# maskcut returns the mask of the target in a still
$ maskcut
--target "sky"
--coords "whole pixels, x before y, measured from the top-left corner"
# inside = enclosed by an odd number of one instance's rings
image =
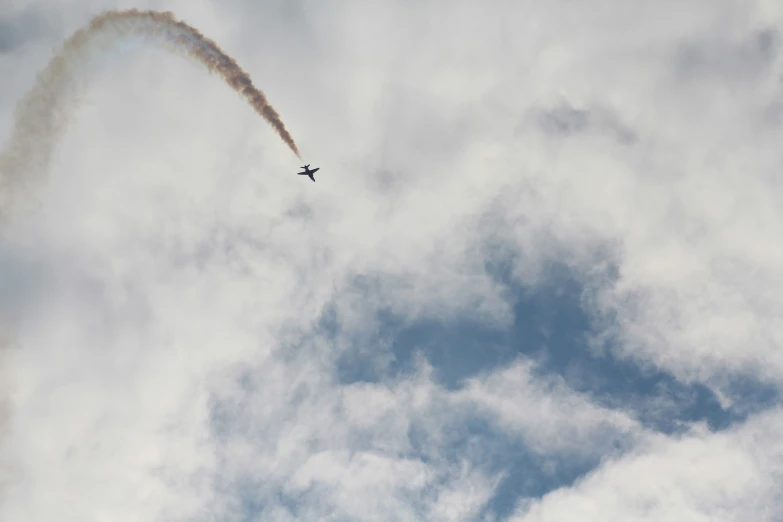
[[[78,69],[84,87],[43,179],[29,184],[30,199],[0,231],[0,520],[235,522],[314,520],[353,521],[783,521],[783,412],[781,408],[783,257],[783,149],[783,3],[769,0],[512,1],[190,0],[119,2],[100,0],[13,0],[0,6],[0,145],[13,135],[14,109],[64,40],[105,8],[167,9],[215,41],[251,75],[292,133],[305,162],[320,168],[315,182],[295,175],[301,162],[241,97],[190,59],[143,41],[117,41]]]

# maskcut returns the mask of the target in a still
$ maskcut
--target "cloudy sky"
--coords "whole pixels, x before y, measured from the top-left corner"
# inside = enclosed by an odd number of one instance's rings
[[[781,404],[783,321],[783,148],[783,3],[771,0],[507,1],[137,0],[10,0],[0,5],[0,144],[13,136],[13,110],[63,40],[105,8],[168,9],[215,40],[247,70],[280,114],[307,162],[320,167],[316,184],[294,174],[301,163],[242,98],[195,63],[139,40],[124,40],[95,54],[78,72],[86,87],[41,183],[31,183],[35,200],[0,229],[0,332],[5,340],[0,361],[0,519],[11,521],[514,521],[783,521],[783,410]]]

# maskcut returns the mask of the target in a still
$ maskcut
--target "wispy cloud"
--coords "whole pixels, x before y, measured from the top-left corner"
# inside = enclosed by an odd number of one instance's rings
[[[702,4],[668,1],[601,5],[455,2],[448,11],[438,2],[376,6],[352,0],[335,4],[175,2],[165,6],[216,41],[262,86],[322,175],[317,185],[297,179],[290,152],[245,103],[198,66],[140,45],[95,61],[89,83],[35,194],[39,205],[15,216],[0,234],[0,326],[12,330],[17,348],[4,368],[12,384],[10,428],[2,446],[14,471],[0,506],[0,519],[338,520],[774,520],[780,516],[780,332],[781,252],[779,86],[778,13],[732,0]],[[0,68],[18,78],[0,96],[0,114],[7,115],[48,59],[37,46],[21,45],[0,55]],[[71,34],[108,5],[78,2],[62,13],[62,35]]]

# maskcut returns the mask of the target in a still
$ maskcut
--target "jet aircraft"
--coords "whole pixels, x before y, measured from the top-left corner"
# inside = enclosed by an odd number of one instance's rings
[[[312,181],[315,182],[315,180],[313,174],[321,168],[317,168],[310,170],[309,168],[309,164],[308,164],[302,167],[304,171],[297,174],[300,175],[305,175],[309,176]]]

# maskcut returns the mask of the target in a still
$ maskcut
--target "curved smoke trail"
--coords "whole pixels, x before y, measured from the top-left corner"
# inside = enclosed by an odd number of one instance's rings
[[[298,148],[277,113],[260,90],[255,87],[247,73],[243,70],[211,40],[202,35],[198,30],[176,19],[168,12],[128,10],[124,11],[108,11],[93,18],[89,24],[72,35],[65,43],[62,49],[37,76],[36,83],[16,107],[14,127],[10,139],[0,153],[0,226],[14,213],[12,207],[22,191],[44,178],[52,155],[58,140],[67,125],[69,111],[75,104],[86,80],[85,64],[93,54],[115,44],[124,37],[135,36],[147,42],[185,53],[194,58],[209,70],[218,74],[236,91],[246,98],[255,111],[268,121],[294,153],[299,156]],[[8,361],[13,344],[0,328],[0,440],[7,429],[9,416]],[[5,454],[0,446],[0,494],[10,478]]]
[[[82,68],[91,54],[130,36],[140,37],[146,42],[164,46],[176,52],[184,52],[224,79],[229,86],[245,98],[257,113],[269,122],[283,140],[296,155],[300,157],[296,144],[286,129],[280,117],[261,91],[254,86],[248,74],[214,42],[186,23],[176,20],[171,12],[141,11],[133,9],[125,11],[108,11],[94,17],[88,25],[74,33],[65,43],[62,49],[37,76],[36,84],[17,106],[13,134],[0,155],[0,221],[9,215],[12,201],[24,186],[40,180],[45,174],[52,154],[58,139],[67,124],[68,109],[74,105],[86,76]]]

